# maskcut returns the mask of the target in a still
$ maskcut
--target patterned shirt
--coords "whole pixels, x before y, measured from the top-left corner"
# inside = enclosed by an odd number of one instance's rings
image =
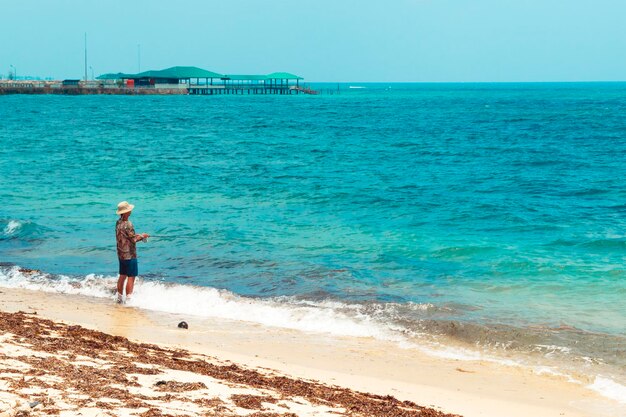
[[[116,224],[116,232],[117,250],[118,258],[124,260],[134,259],[137,258],[135,236],[135,230],[130,220],[125,220],[119,219]]]

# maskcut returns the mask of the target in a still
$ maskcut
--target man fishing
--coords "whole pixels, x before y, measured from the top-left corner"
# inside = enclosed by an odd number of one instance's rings
[[[133,291],[135,278],[138,274],[138,269],[136,249],[136,242],[147,239],[149,235],[145,233],[141,234],[136,234],[133,226],[129,218],[135,206],[125,201],[118,203],[116,214],[121,215],[116,224],[116,231],[117,251],[119,262],[119,276],[117,286],[117,302],[121,304],[124,300],[123,298],[124,284],[126,280],[126,301],[129,301]]]

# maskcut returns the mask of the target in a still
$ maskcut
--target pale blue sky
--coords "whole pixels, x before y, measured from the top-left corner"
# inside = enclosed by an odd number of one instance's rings
[[[176,65],[193,65],[218,72],[243,74],[288,71],[302,75],[308,81],[579,81],[626,80],[626,0],[417,0],[358,1],[348,0],[182,0],[178,1],[128,0],[71,1],[67,0],[0,0],[0,73],[6,78],[11,64],[20,75],[51,76],[57,78],[79,78],[84,74],[83,35],[88,35],[88,61],[96,75],[106,72],[137,72],[137,45],[141,44],[141,70],[158,69]]]

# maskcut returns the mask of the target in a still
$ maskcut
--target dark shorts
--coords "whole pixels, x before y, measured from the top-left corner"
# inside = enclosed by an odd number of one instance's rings
[[[128,276],[132,277],[136,277],[138,274],[138,269],[137,258],[127,260],[119,259],[119,274]]]

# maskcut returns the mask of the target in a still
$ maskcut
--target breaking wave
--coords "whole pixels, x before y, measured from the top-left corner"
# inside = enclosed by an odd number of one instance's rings
[[[385,340],[402,341],[403,337],[379,322],[376,318],[360,312],[358,308],[337,302],[318,302],[314,303],[283,297],[268,299],[258,299],[239,296],[228,291],[207,287],[173,284],[138,279],[131,306],[155,311],[254,322],[268,326],[338,335],[362,337],[372,337]],[[79,278],[62,275],[54,275],[39,271],[24,270],[14,266],[0,268],[0,286],[69,294],[75,294],[103,298],[114,298],[117,278],[91,274]]]
[[[47,229],[44,227],[29,221],[22,221],[13,219],[5,220],[0,220],[0,241],[5,240],[12,240],[16,239],[33,240],[39,239]]]
[[[22,223],[19,222],[14,220],[9,220],[11,221],[8,221],[2,233],[6,236],[12,236],[15,232],[21,228],[22,224]]]

